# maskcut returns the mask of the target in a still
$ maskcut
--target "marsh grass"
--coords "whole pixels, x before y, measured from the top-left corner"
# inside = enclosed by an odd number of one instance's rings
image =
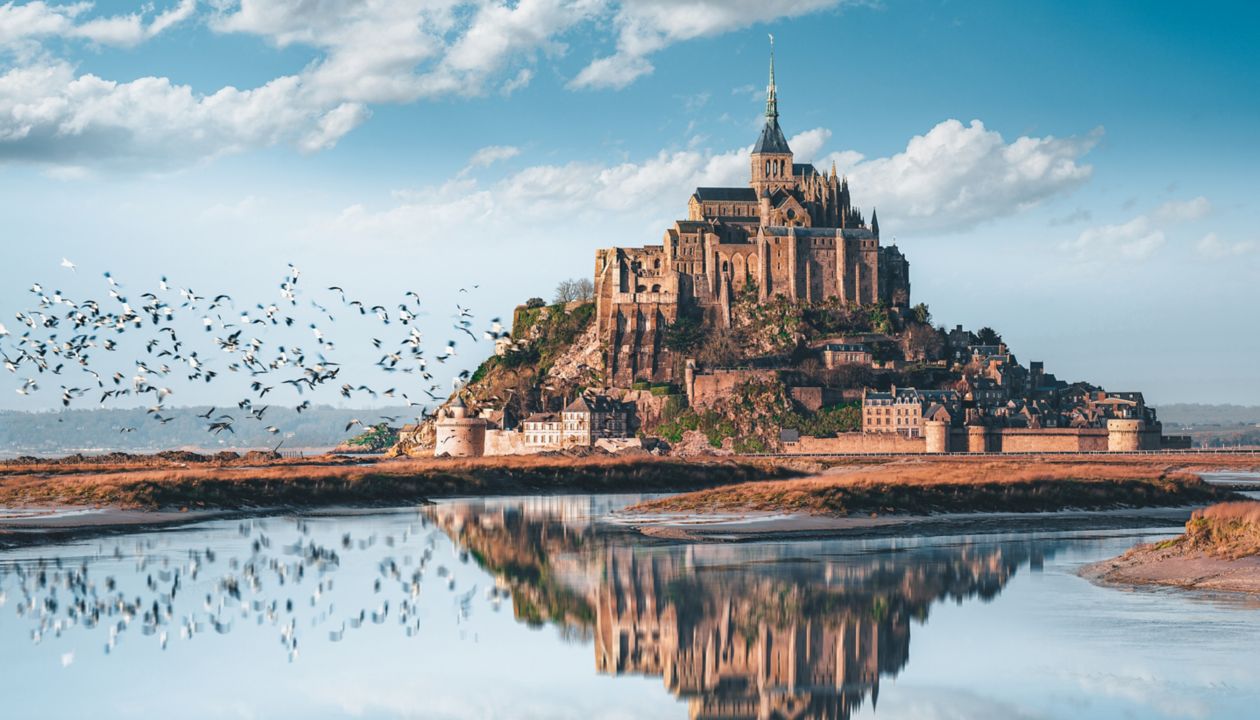
[[[1184,536],[1177,539],[1188,549],[1198,550],[1215,557],[1233,559],[1260,554],[1260,501],[1240,501],[1217,504],[1195,512],[1187,524]]]
[[[690,490],[765,477],[787,477],[801,474],[786,466],[766,462],[686,461],[671,458],[599,456],[586,457],[530,456],[464,459],[411,459],[376,461],[325,456],[315,458],[280,460],[250,464],[245,462],[173,462],[154,464],[147,459],[106,463],[0,464],[0,505],[13,506],[50,504],[103,505],[145,509],[196,508],[230,509],[279,506],[368,505],[423,501],[438,496],[574,492],[622,492]]]
[[[916,461],[845,470],[798,479],[759,481],[698,491],[641,503],[631,510],[650,512],[731,512],[746,511],[795,512],[833,516],[860,514],[926,514],[950,512],[1043,512],[1070,509],[1094,510],[1127,507],[1179,506],[1215,502],[1236,497],[1234,493],[1206,484],[1196,473],[1173,465],[1137,460],[1130,462],[1101,461],[1044,462],[1034,458],[959,461]]]

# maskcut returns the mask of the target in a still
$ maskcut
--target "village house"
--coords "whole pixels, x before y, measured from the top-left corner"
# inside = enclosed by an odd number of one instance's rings
[[[578,445],[589,446],[599,439],[628,438],[630,413],[625,404],[603,395],[581,395],[562,410],[565,442]]]
[[[828,343],[822,347],[821,356],[823,366],[827,369],[834,369],[843,365],[852,365],[871,366],[873,361],[873,355],[867,346],[860,344]]]
[[[591,447],[599,439],[616,439],[629,437],[630,412],[625,404],[603,395],[583,395],[576,398],[558,413],[536,413],[528,417],[522,424],[525,446],[532,449],[558,449],[566,447]]]
[[[522,429],[526,446],[532,448],[558,448],[562,446],[564,431],[564,424],[559,414],[555,413],[536,413],[527,417],[522,424]]]
[[[959,416],[960,404],[957,392],[950,390],[920,390],[913,388],[898,388],[894,386],[887,392],[865,390],[862,399],[862,431],[866,433],[899,433],[909,437],[922,437],[925,420],[937,420],[951,424],[954,418]]]

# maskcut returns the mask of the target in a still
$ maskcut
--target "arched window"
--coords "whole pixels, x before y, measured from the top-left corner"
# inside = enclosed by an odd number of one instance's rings
[[[722,263],[722,272],[726,273],[729,272],[729,262],[724,260]]]
[[[651,288],[651,292],[656,293],[662,292],[661,291],[661,285],[659,284],[654,284]]]
[[[636,292],[646,292],[647,290],[646,286],[642,285],[637,285],[636,288]]]
[[[661,265],[661,260],[659,259],[655,259],[653,263],[654,270],[655,269],[660,269]]]
[[[770,175],[771,169],[771,163],[768,159],[765,162],[765,171],[764,171],[767,176]]]

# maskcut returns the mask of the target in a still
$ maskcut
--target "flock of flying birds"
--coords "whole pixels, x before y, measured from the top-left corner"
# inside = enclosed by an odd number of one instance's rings
[[[267,409],[287,395],[298,414],[311,407],[310,396],[325,386],[338,387],[342,398],[365,395],[401,399],[423,416],[428,406],[394,387],[377,389],[348,377],[341,362],[334,361],[336,346],[330,330],[342,312],[376,325],[371,342],[377,371],[415,376],[425,398],[440,404],[446,394],[430,370],[417,320],[422,314],[419,294],[408,290],[396,306],[370,305],[349,296],[341,286],[330,286],[324,291],[330,299],[322,303],[300,290],[301,271],[290,262],[275,299],[258,302],[238,302],[226,293],[204,293],[171,284],[163,275],[157,287],[143,292],[125,286],[108,271],[103,274],[106,297],[76,299],[36,282],[28,289],[36,301],[32,308],[14,313],[17,325],[12,331],[0,322],[0,353],[6,370],[19,376],[18,395],[32,395],[48,384],[58,383],[63,408],[82,400],[143,402],[152,421],[164,424],[174,419],[168,403],[178,382],[224,384],[227,377],[244,380],[234,398],[235,406],[199,414],[211,434],[233,433],[239,421],[266,422]],[[472,310],[457,303],[452,328],[455,336],[478,341]],[[492,341],[509,335],[496,317],[480,335]],[[457,339],[449,339],[433,360],[444,364],[456,355]],[[470,373],[465,369],[452,378],[453,389],[467,382]],[[77,273],[76,265],[64,258],[61,267]],[[396,333],[393,343],[374,336]],[[302,347],[299,333],[307,333],[309,345]],[[266,424],[267,432],[277,434],[281,428]],[[344,431],[364,423],[355,418]]]
[[[273,544],[265,521],[242,522],[238,528],[244,552],[221,558],[230,548],[169,551],[158,546],[154,535],[138,538],[131,549],[117,543],[111,552],[74,561],[39,559],[0,565],[0,608],[11,601],[16,617],[30,624],[29,639],[36,645],[48,638],[59,638],[73,629],[106,631],[102,650],[109,655],[133,628],[155,641],[163,651],[172,640],[190,641],[202,633],[228,634],[239,624],[274,628],[279,642],[291,662],[299,656],[299,634],[308,629],[334,643],[367,624],[384,625],[392,614],[409,638],[420,633],[420,596],[426,573],[433,568],[437,584],[452,592],[457,623],[464,623],[470,615],[478,587],[457,593],[453,570],[435,560],[440,534],[422,517],[398,533],[354,538],[349,532],[320,544],[306,520],[295,521],[299,535],[290,545]],[[335,572],[347,561],[377,564],[370,581],[372,605],[348,612],[336,608]],[[495,612],[511,592],[494,584],[482,593]],[[134,559],[134,568],[117,567],[122,579],[94,571],[94,563],[119,565]],[[366,585],[341,595],[367,597]],[[74,662],[72,651],[60,657],[63,666]],[[467,551],[456,550],[460,563],[469,562]]]

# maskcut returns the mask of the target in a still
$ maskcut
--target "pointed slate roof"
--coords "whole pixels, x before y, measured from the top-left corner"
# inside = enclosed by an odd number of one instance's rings
[[[791,150],[779,125],[777,117],[768,117],[764,127],[753,150],[753,154],[768,153],[778,153],[789,154]]]

